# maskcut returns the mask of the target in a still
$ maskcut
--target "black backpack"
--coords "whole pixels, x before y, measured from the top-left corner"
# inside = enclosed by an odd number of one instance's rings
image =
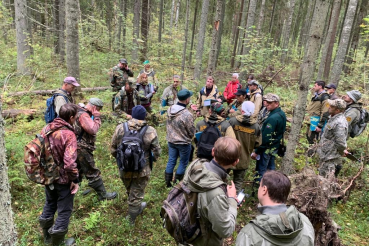
[[[221,133],[218,128],[218,125],[221,123],[217,124],[211,124],[210,122],[206,122],[207,126],[206,128],[202,133],[199,140],[197,147],[197,157],[200,158],[204,158],[210,160],[212,159],[212,149],[214,146],[214,144],[221,135]]]
[[[140,131],[129,130],[127,121],[123,125],[124,129],[124,133],[122,141],[117,150],[117,154],[116,158],[117,164],[120,170],[131,172],[139,172],[146,164],[145,156],[145,152],[143,148],[143,137],[148,127],[147,125],[141,128]]]

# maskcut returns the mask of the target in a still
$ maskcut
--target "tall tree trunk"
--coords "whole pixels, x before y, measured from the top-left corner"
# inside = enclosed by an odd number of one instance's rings
[[[60,50],[59,43],[59,28],[60,30],[59,23],[59,12],[60,1],[58,0],[54,0],[53,13],[53,22],[54,32],[53,30],[54,38],[54,52],[56,55],[59,54]]]
[[[148,35],[149,17],[149,0],[142,0],[142,4],[141,23],[141,38],[143,41],[143,43],[141,47],[141,62],[144,62],[147,58],[147,49]]]
[[[124,10],[124,0],[119,0],[119,12],[118,17],[119,15],[118,21],[118,25],[117,42],[117,51],[120,55],[121,53],[121,46],[122,26]]]
[[[61,64],[64,64],[65,60],[66,53],[65,48],[65,31],[66,27],[65,16],[65,0],[59,0],[59,20],[58,18],[59,26],[58,32],[59,54],[59,60]]]
[[[248,13],[247,22],[245,29],[245,41],[247,45],[244,45],[244,48],[242,54],[244,56],[248,55],[251,48],[251,47],[249,44],[249,39],[251,32],[253,32],[254,29],[253,28],[255,20],[256,9],[257,5],[257,0],[250,0]]]
[[[138,62],[138,52],[139,46],[138,42],[139,34],[140,16],[141,0],[136,0],[134,5],[134,9],[133,28],[133,38],[132,57],[132,62],[135,64],[139,63]]]
[[[66,0],[65,3],[66,7],[65,12],[66,10],[66,40],[67,72],[68,76],[75,77],[77,81],[80,81],[79,57],[79,52],[78,19],[79,15],[78,6],[78,0]],[[80,89],[80,87],[77,87],[78,92]]]
[[[164,0],[160,0],[160,6],[159,19],[159,23],[158,38],[158,42],[160,43],[162,39],[162,34],[163,18],[164,4]]]
[[[286,23],[284,32],[283,37],[282,54],[281,61],[284,65],[285,64],[287,60],[287,56],[289,47],[289,42],[291,30],[292,22],[294,13],[295,1],[297,0],[290,0],[288,4],[289,11],[288,16],[287,20],[286,18]]]
[[[237,20],[238,21],[236,25],[237,25],[237,27],[235,35],[233,49],[231,61],[231,68],[234,68],[235,66],[235,61],[237,49],[239,36],[240,34],[240,28],[241,22],[243,15],[243,11],[241,11]],[[243,10],[244,6],[244,4],[246,0],[241,0],[241,5],[240,9]]]
[[[28,20],[27,22],[27,17],[26,0],[14,0],[15,10],[15,21],[16,29],[17,51],[17,70],[22,74],[30,74],[30,68],[26,65],[27,60],[30,56],[31,52],[31,48],[29,44],[30,31]]]
[[[171,34],[172,30],[174,17],[175,7],[175,0],[172,0],[171,12],[170,21],[170,29],[169,33]]]
[[[265,4],[265,0],[262,0],[261,6],[260,7],[259,18],[258,22],[257,31],[258,36],[260,36],[264,20],[264,16]]]
[[[194,18],[192,30],[191,44],[189,58],[189,62],[190,66],[192,64],[192,60],[193,48],[195,32],[196,26],[197,14],[198,10],[198,6],[199,0],[196,0],[195,10],[194,14]]]
[[[308,1],[309,3],[305,17],[303,24],[304,23],[301,29],[299,46],[300,48],[304,48],[307,41],[308,35],[309,33],[311,20],[315,4],[315,0],[310,0],[312,1]]]
[[[207,19],[209,6],[209,0],[203,0],[203,1],[200,24],[198,36],[198,42],[196,56],[196,62],[194,70],[194,80],[197,81],[200,79],[202,62],[202,57],[203,53],[204,45],[206,30]]]
[[[183,84],[184,76],[185,66],[186,56],[186,52],[188,40],[188,32],[189,26],[190,4],[190,0],[187,0],[186,3],[186,20],[185,27],[184,44],[182,56],[181,74],[181,84]]]
[[[272,34],[274,23],[274,19],[276,7],[277,0],[274,0],[272,11],[270,22],[269,29],[270,36]]]
[[[108,33],[108,40],[109,50],[113,49],[112,48],[112,20],[113,14],[112,1],[110,0],[106,0],[104,1],[105,5],[105,20],[107,25]]]
[[[4,126],[5,124],[1,113],[2,111],[2,100],[0,100],[0,182],[0,221],[1,219],[0,228],[0,245],[9,246],[13,245],[17,245],[17,234],[15,224],[13,218],[13,214],[11,204],[11,199],[10,188],[7,171],[8,169],[6,162],[6,155]]]
[[[358,4],[358,0],[350,0],[348,8],[344,22],[342,31],[341,36],[334,61],[332,69],[332,73],[329,82],[335,84],[336,86],[338,85],[343,66],[343,65],[348,47],[348,45],[352,28],[354,20],[356,9]]]
[[[128,1],[126,0],[122,0],[124,1],[124,5],[123,10],[124,8],[124,16],[122,25],[123,23],[123,35],[122,39],[123,37],[122,46],[122,56],[126,56],[126,33],[127,27],[126,29],[127,17],[127,11],[128,7],[127,9]]]
[[[179,13],[180,5],[180,0],[178,0],[176,8],[175,24],[175,28],[179,27],[178,26]]]
[[[217,61],[216,59],[216,55],[218,46],[218,42],[220,33],[219,27],[220,29],[221,16],[222,12],[223,2],[226,0],[217,0],[216,10],[212,35],[211,47],[210,49],[208,63],[207,72],[207,76],[212,75],[215,70],[215,65]]]
[[[247,11],[248,11],[249,4],[248,0],[244,0],[242,11],[242,14],[240,15],[241,19],[241,22],[239,27],[238,42],[237,53],[238,55],[242,55],[242,51],[244,42],[245,33],[246,29],[243,28],[246,24]],[[239,67],[240,64],[239,59],[238,59],[235,64],[235,67]]]
[[[323,44],[321,60],[319,66],[317,78],[317,80],[324,80],[324,81],[328,78],[331,62],[333,50],[337,28],[338,21],[339,17],[341,4],[341,0],[334,0],[332,8],[332,11],[330,23],[324,45]]]
[[[225,13],[226,1],[224,1],[226,0],[222,1],[222,7],[220,21],[219,32],[217,44],[216,56],[216,60],[217,62],[218,60],[221,49],[221,45],[223,32],[224,26]],[[218,64],[216,61],[215,66],[215,70],[217,68],[217,64]]]
[[[310,27],[308,43],[305,48],[306,50],[301,67],[299,87],[298,98],[293,110],[293,116],[291,130],[288,139],[287,150],[282,162],[282,172],[288,175],[294,170],[292,165],[294,160],[296,146],[298,145],[299,140],[299,136],[301,129],[303,120],[305,115],[305,111],[309,86],[314,77],[315,62],[317,58],[323,33],[325,20],[328,13],[329,5],[329,1],[325,0],[316,0],[314,12]]]

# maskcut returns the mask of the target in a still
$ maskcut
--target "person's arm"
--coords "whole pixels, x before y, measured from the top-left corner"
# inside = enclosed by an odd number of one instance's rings
[[[224,91],[223,95],[225,99],[229,99],[226,97],[228,97],[229,83],[228,83]]]
[[[101,124],[100,113],[96,110],[95,109],[92,113],[94,117],[94,119],[91,119],[90,115],[87,113],[83,113],[79,118],[79,119],[81,126],[86,133],[92,135],[96,135],[99,129]],[[97,108],[94,106],[93,106],[93,107]]]
[[[161,149],[158,139],[157,133],[155,129],[154,128],[153,135],[154,133],[154,137],[151,143],[151,145],[150,147],[152,154],[153,152],[154,160],[157,160],[159,157],[161,153]]]
[[[69,133],[67,138],[64,139],[66,139],[64,145],[65,146],[63,160],[64,166],[64,170],[66,173],[68,177],[68,179],[74,183],[78,183],[78,177],[79,175],[77,166],[76,162],[77,156],[77,141],[76,137],[74,133]],[[66,134],[67,131],[62,131],[63,134]]]
[[[347,144],[346,140],[347,136],[347,129],[341,125],[339,124],[338,123],[334,129],[334,140],[333,140],[335,147],[340,154],[342,155],[344,154],[344,150],[347,148]]]
[[[189,112],[187,117],[186,118],[186,122],[184,122],[184,126],[186,127],[188,137],[191,139],[193,138],[196,131],[194,123],[194,119],[192,114]]]
[[[260,154],[270,146],[274,137],[275,133],[276,122],[275,122],[269,118],[263,123],[262,134],[262,140],[261,144],[255,151],[256,154]]]
[[[125,70],[127,73],[129,77],[133,77],[134,76],[133,72],[129,69],[125,69]]]
[[[251,235],[248,235],[252,232],[250,231],[254,231],[252,228],[252,224],[250,223],[243,228],[237,236],[236,243],[235,245],[238,246],[252,246],[256,245],[254,243]],[[259,236],[258,237],[259,239]]]
[[[325,123],[328,121],[329,117],[329,113],[328,111],[329,107],[328,100],[324,100],[326,101],[323,101],[321,107],[322,107],[321,110],[320,120],[317,126],[318,127],[321,129],[323,128]]]
[[[233,126],[230,126],[226,129],[225,136],[230,137],[236,139],[236,136],[232,127]]]
[[[254,112],[252,116],[256,118],[257,118],[259,113],[262,106],[262,98],[261,94],[257,94],[256,96],[255,94],[255,103],[254,101],[255,107]]]

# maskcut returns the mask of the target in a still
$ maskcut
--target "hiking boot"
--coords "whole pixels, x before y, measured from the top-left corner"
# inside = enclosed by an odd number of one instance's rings
[[[44,244],[46,245],[50,245],[52,241],[51,242],[51,237],[48,231],[52,226],[54,224],[54,220],[53,216],[52,218],[45,219],[40,216],[39,219],[39,223],[43,231],[44,240]]]
[[[146,208],[147,204],[146,202],[142,202],[140,207],[137,210],[137,207],[135,207],[129,206],[128,210],[128,214],[126,218],[128,221],[129,219],[130,226],[134,226],[135,225],[135,221],[138,215],[142,214],[143,210]]]
[[[175,174],[175,181],[174,182],[175,184],[178,183],[183,179],[184,175],[185,174],[178,175],[180,174]]]
[[[167,186],[168,187],[172,187],[172,184],[171,183],[173,179],[173,173],[166,173],[165,171],[165,182]]]
[[[65,231],[59,230],[55,230],[52,228],[50,228],[49,231],[50,237],[51,235],[52,246],[58,246],[62,245],[69,246],[73,245],[76,242],[74,238],[69,238],[65,240],[65,235],[67,234],[68,230],[69,229],[63,230]]]
[[[102,179],[98,179],[98,180],[92,182],[88,184],[89,186],[95,190],[98,196],[98,198],[100,201],[105,200],[110,200],[116,198],[117,194],[116,192],[106,192],[106,190]]]

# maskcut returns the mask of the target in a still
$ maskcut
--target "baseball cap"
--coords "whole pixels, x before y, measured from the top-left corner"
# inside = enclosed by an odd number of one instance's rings
[[[118,61],[123,64],[128,64],[127,60],[124,58],[122,58]]]
[[[324,87],[330,89],[332,89],[330,88],[336,89],[336,85],[335,85],[331,83],[332,84],[328,84],[328,85]]]
[[[246,89],[238,89],[236,93],[233,94],[235,95],[246,95],[247,94]]]
[[[64,83],[72,84],[73,85],[79,87],[77,86],[81,86],[80,85],[74,77],[67,77],[64,79]]]
[[[193,95],[193,92],[192,92],[187,89],[184,89],[180,90],[177,94],[178,101],[179,100],[181,101],[185,100]]]
[[[259,82],[255,80],[252,80],[248,82],[248,85],[260,85],[260,83]]]
[[[345,109],[346,107],[346,102],[342,99],[338,99],[332,100],[328,99],[328,104],[331,106],[333,106],[339,109]]]
[[[101,99],[97,98],[90,98],[89,103],[95,106],[101,107],[105,106],[104,105]]]
[[[280,100],[279,96],[275,94],[269,93],[263,96],[263,100],[269,102],[279,102]]]

